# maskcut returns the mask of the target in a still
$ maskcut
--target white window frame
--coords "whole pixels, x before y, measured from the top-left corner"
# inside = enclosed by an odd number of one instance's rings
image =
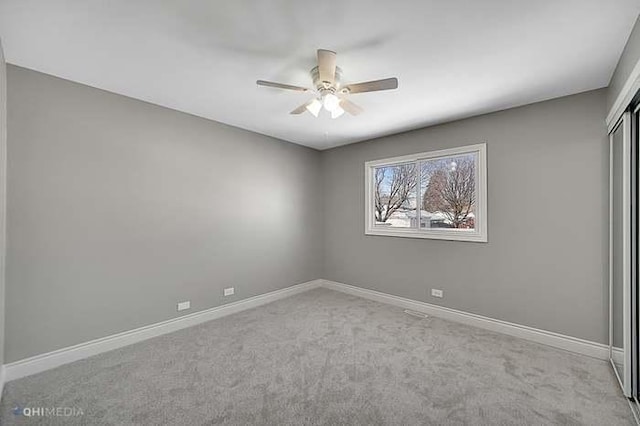
[[[365,234],[370,235],[400,237],[478,242],[487,242],[487,176],[486,143],[477,144],[448,149],[420,153],[365,162]],[[378,167],[399,165],[442,157],[461,155],[470,153],[477,153],[476,174],[475,178],[476,186],[475,229],[471,230],[462,229],[436,228],[423,229],[415,228],[384,228],[375,225],[373,210],[373,202],[374,198],[373,189],[374,170]],[[417,191],[419,203],[423,189],[419,185]],[[417,167],[419,174],[421,167]]]

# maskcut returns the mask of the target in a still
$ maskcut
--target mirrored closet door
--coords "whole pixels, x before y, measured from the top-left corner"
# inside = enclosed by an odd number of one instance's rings
[[[609,332],[610,360],[626,397],[632,397],[632,331],[632,317],[636,303],[632,299],[631,265],[632,228],[632,185],[632,168],[636,163],[632,164],[631,135],[631,112],[625,112],[610,134],[610,199],[609,276],[610,313]]]

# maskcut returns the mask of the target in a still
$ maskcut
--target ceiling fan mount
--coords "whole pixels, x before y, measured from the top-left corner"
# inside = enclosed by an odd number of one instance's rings
[[[308,88],[292,85],[262,80],[257,80],[257,85],[301,92],[311,92],[315,94],[314,98],[289,113],[294,115],[303,114],[306,110],[317,118],[322,107],[330,113],[332,118],[339,118],[345,111],[354,116],[363,112],[362,108],[350,101],[347,97],[352,94],[385,90],[396,89],[399,81],[394,77],[385,79],[352,84],[342,85],[343,70],[336,65],[336,53],[330,50],[321,49],[317,51],[317,66],[311,69],[310,73],[313,84],[314,90]]]

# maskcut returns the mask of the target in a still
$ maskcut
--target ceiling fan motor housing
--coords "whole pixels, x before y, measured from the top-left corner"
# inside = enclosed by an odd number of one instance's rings
[[[333,83],[328,81],[324,81],[320,80],[319,73],[319,67],[317,66],[310,70],[310,72],[314,85],[320,94],[329,93],[336,93],[340,88],[342,73],[341,68],[336,66],[335,69],[335,74]]]

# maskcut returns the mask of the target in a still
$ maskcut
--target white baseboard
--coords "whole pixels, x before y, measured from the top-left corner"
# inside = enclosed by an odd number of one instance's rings
[[[322,287],[328,288],[356,296],[424,313],[445,319],[493,331],[577,353],[605,360],[609,360],[609,349],[607,345],[539,329],[495,319],[423,302],[396,296],[376,291],[322,279]]]
[[[95,355],[189,327],[208,321],[249,309],[291,296],[321,286],[322,280],[311,281],[227,304],[187,315],[98,339],[13,362],[5,365],[2,371],[6,382],[28,376]]]
[[[619,365],[623,364],[624,362],[624,352],[622,348],[620,348],[614,347],[612,351],[611,358],[613,362]]]
[[[424,313],[445,319],[470,325],[581,354],[605,360],[609,359],[609,349],[606,345],[556,333],[465,312],[457,310],[332,281],[318,279],[261,295],[176,318],[131,330],[6,364],[0,370],[0,393],[4,383],[44,371],[85,358],[189,327],[275,301],[318,287],[323,287],[360,297]]]

